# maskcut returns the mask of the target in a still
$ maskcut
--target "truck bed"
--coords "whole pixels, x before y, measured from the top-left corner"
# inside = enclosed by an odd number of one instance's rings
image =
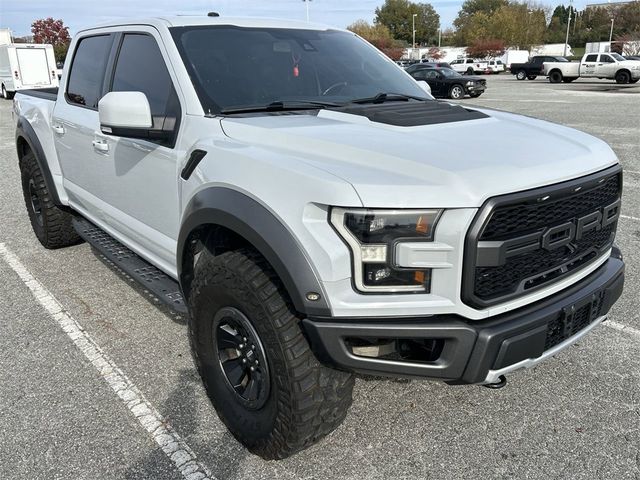
[[[22,95],[25,95],[40,98],[47,100],[56,101],[59,89],[56,87],[49,87],[51,88],[33,89],[29,89],[21,90],[18,92]]]

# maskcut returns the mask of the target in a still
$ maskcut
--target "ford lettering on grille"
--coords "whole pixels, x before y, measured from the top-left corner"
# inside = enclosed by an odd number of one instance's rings
[[[462,296],[464,302],[478,309],[505,302],[551,284],[601,258],[612,246],[621,210],[621,168],[617,166],[602,172],[565,183],[490,199],[479,211],[468,233],[465,244]]]

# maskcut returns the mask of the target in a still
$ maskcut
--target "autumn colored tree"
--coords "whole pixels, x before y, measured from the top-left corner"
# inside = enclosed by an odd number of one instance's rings
[[[399,60],[404,54],[404,43],[393,38],[392,34],[386,26],[379,24],[372,25],[364,20],[359,20],[346,28],[355,33],[363,38],[394,60]]]
[[[479,39],[466,49],[467,55],[474,58],[494,58],[503,55],[506,49],[505,41],[497,39]]]
[[[63,21],[59,19],[55,20],[51,17],[44,19],[40,19],[33,22],[31,28],[35,43],[43,43],[55,45],[66,44],[70,43],[70,37],[68,27],[65,27]]]
[[[428,51],[426,57],[435,61],[442,59],[444,55],[440,48],[436,47],[431,47]]]

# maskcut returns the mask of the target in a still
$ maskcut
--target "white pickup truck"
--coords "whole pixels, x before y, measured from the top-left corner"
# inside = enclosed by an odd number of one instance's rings
[[[474,109],[433,100],[406,72],[352,32],[304,23],[270,20],[183,16],[109,24],[78,32],[70,48],[60,90],[18,92],[14,100],[17,154],[27,212],[36,236],[45,248],[67,247],[84,240],[158,298],[187,316],[195,363],[221,420],[251,451],[271,460],[286,457],[324,437],[341,423],[352,400],[355,373],[437,379],[452,384],[506,385],[505,374],[538,364],[570,346],[602,323],[624,287],[624,262],[614,242],[621,205],[622,171],[614,152],[603,141],[570,128],[499,111]],[[470,145],[501,143],[504,155],[487,148],[468,155]]]
[[[581,62],[545,62],[542,73],[549,78],[550,83],[558,83],[562,82],[569,83],[579,78],[587,78],[610,79],[614,80],[620,84],[636,83],[640,78],[640,61],[628,60],[616,53],[590,53],[583,56]]]

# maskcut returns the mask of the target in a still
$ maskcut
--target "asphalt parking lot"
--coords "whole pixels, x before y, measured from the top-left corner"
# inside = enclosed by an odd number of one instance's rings
[[[640,479],[640,130],[640,84],[631,86],[602,81],[552,85],[543,80],[517,82],[510,74],[488,77],[488,90],[482,97],[462,103],[511,111],[574,127],[605,139],[617,153],[625,169],[623,211],[617,240],[627,260],[626,291],[607,321],[578,344],[537,368],[510,376],[507,388],[495,391],[480,387],[451,387],[441,383],[358,378],[354,394],[354,404],[344,424],[321,443],[283,462],[267,462],[248,453],[225,429],[209,403],[191,362],[184,320],[155,305],[106,264],[85,244],[57,251],[44,250],[33,235],[23,203],[13,137],[10,102],[0,101],[0,282],[4,288],[0,300],[0,479],[162,479],[199,478],[208,473],[217,479],[422,479],[529,478]],[[190,462],[202,468],[181,471],[153,436],[115,389],[108,374],[98,372],[96,362],[109,358],[117,379],[129,381],[157,414],[154,418],[184,443]],[[499,155],[519,155],[501,150],[500,145],[474,145],[469,152],[489,148]],[[88,354],[76,340],[91,337],[98,349]],[[63,319],[73,318],[79,327],[68,335],[60,326]],[[59,302],[62,315],[53,313],[48,292]]]

